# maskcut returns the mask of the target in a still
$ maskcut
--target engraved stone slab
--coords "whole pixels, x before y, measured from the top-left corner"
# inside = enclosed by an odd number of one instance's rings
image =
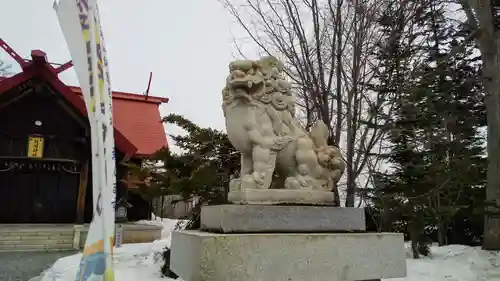
[[[299,233],[310,232],[343,232],[366,231],[364,209],[360,208],[351,208],[316,206],[252,205],[216,205],[214,206],[204,206],[201,210],[201,228],[208,231],[224,233],[236,233],[295,232]]]
[[[340,280],[347,281],[406,277],[406,264],[403,234],[387,233],[357,233],[257,234],[218,234],[196,231],[174,231],[172,235],[171,258],[171,269],[184,281],[260,281],[264,280],[281,281],[301,281],[305,280],[324,281]]]
[[[334,195],[332,192],[312,190],[301,190],[279,189],[243,189],[241,190],[234,190],[229,192],[228,197],[229,201],[236,204],[257,204],[266,205],[289,204],[318,205],[334,205]]]

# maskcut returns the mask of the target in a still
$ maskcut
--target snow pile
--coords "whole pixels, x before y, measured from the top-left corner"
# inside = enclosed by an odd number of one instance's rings
[[[155,214],[150,214],[152,215],[152,220],[143,220],[135,222],[135,224],[140,224],[153,225],[163,227],[162,234],[162,240],[165,239],[170,239],[170,235],[173,229],[183,229],[187,226],[188,220],[177,220],[165,218],[161,218],[154,215]]]
[[[479,248],[459,245],[452,245],[441,247],[434,246],[431,248],[432,258],[412,259],[407,259],[407,278],[383,279],[386,281],[496,281],[500,280],[500,252],[492,252],[484,251]]]
[[[163,281],[174,280],[169,278],[162,278],[160,269],[163,264],[163,260],[161,254],[165,246],[170,246],[171,240],[171,234],[174,229],[183,229],[187,223],[187,221],[164,219],[154,217],[153,221],[142,221],[137,223],[163,226],[162,239],[149,243],[125,244],[118,248],[114,248],[114,262],[115,280],[124,281],[134,281],[138,280],[145,281]],[[58,259],[53,266],[41,274],[39,281],[74,281],[78,270],[82,254],[81,253]]]
[[[170,244],[166,242],[164,243],[152,243],[126,244],[119,248],[115,248],[114,260],[115,280],[126,281],[135,281],[137,280],[146,281],[170,280],[167,278],[161,278],[160,268],[163,262],[160,255],[156,254],[162,252],[163,246]],[[55,262],[53,266],[42,274],[41,281],[71,281],[75,280],[81,258],[81,254],[77,254],[62,258]]]

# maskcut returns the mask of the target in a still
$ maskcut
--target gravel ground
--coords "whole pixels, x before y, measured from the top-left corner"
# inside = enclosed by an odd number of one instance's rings
[[[40,275],[40,273],[48,268],[59,258],[73,254],[75,252],[0,252],[0,281],[28,281],[29,279]]]

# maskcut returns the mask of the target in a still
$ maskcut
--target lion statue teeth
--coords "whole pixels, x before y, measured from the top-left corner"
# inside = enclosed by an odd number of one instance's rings
[[[274,57],[265,57],[258,61],[246,60],[239,60],[231,62],[229,66],[229,74],[226,80],[226,85],[222,92],[223,101],[222,106],[226,122],[226,127],[229,140],[241,154],[241,166],[240,177],[232,180],[230,187],[231,191],[246,189],[253,190],[262,190],[270,188],[275,170],[285,177],[284,186],[280,187],[288,190],[331,191],[335,183],[339,181],[345,169],[345,164],[338,149],[327,144],[329,134],[328,127],[321,121],[316,122],[310,132],[306,131],[295,116],[295,98],[292,92],[290,83],[284,79],[283,73],[284,65]]]

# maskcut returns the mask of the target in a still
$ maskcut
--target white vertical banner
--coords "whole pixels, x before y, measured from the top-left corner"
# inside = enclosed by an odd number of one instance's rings
[[[109,69],[99,15],[97,0],[62,0],[54,4],[61,28],[66,40],[80,84],[87,109],[91,132],[92,158],[93,216],[87,237],[78,274],[75,281],[114,281],[113,264],[113,242],[115,226],[116,172],[114,145],[112,111],[112,95],[110,83]]]

